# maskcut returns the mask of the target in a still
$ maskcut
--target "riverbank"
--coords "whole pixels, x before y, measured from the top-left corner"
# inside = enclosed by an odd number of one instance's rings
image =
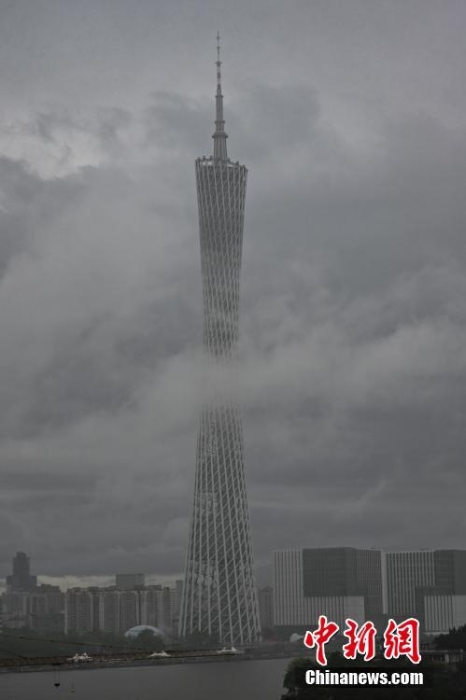
[[[60,658],[52,659],[45,661],[41,659],[20,659],[10,660],[11,664],[0,667],[0,673],[48,672],[59,669],[63,671],[74,670],[88,670],[135,667],[166,666],[186,664],[227,662],[232,663],[247,661],[290,659],[303,655],[300,650],[276,652],[253,654],[255,653],[219,654],[215,653],[184,656],[180,655],[154,658],[140,657],[120,659],[116,658],[108,659],[92,659],[88,661],[81,661],[75,662]]]

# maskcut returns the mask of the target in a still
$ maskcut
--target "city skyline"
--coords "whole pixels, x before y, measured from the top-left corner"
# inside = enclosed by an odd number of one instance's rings
[[[207,71],[218,26],[223,36],[230,152],[243,158],[251,172],[242,280],[238,383],[227,382],[242,407],[250,515],[258,585],[271,582],[270,552],[276,548],[349,546],[387,549],[460,548],[464,545],[466,366],[464,225],[466,164],[464,6],[454,0],[401,3],[308,3],[202,4],[139,1],[135,11],[121,0],[33,3],[3,5],[0,14],[2,112],[0,116],[0,481],[0,575],[9,575],[12,551],[23,550],[55,581],[68,574],[78,582],[117,571],[156,571],[172,580],[183,574],[193,488],[193,453],[202,398],[202,297],[192,162],[211,139],[211,84]]]
[[[370,620],[377,629],[385,626],[390,618],[400,621],[413,617],[419,620],[421,633],[428,636],[442,634],[466,624],[466,550],[426,550],[403,552],[386,552],[372,548],[360,550],[351,547],[275,550],[273,554],[274,585],[255,588],[260,610],[260,627],[265,639],[275,638],[284,641],[317,625],[320,615],[331,618],[342,630],[348,617],[360,623]],[[186,631],[186,615],[190,607],[182,604],[183,580],[176,580],[171,587],[150,584],[144,573],[117,573],[108,586],[70,587],[65,591],[56,586],[40,584],[30,572],[29,556],[19,551],[12,560],[12,575],[8,577],[7,591],[0,596],[0,628],[29,628],[44,632],[71,631],[92,632],[98,629],[116,634],[124,634],[131,628],[141,625],[160,627],[164,634],[192,642],[192,633],[216,643],[207,629]],[[225,635],[218,642],[222,644],[251,644],[250,639]]]

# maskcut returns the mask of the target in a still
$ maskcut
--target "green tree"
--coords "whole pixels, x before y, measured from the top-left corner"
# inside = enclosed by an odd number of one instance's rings
[[[466,625],[462,626],[462,627],[451,629],[448,634],[440,635],[435,639],[435,645],[437,649],[462,649],[466,650]]]
[[[212,649],[218,646],[219,641],[217,635],[206,633],[208,632],[195,631],[186,637],[186,647],[190,649]]]
[[[164,639],[160,636],[155,634],[150,630],[146,629],[141,632],[135,637],[131,639],[130,644],[131,648],[135,650],[140,650],[146,652],[158,652],[164,650],[166,646]]]

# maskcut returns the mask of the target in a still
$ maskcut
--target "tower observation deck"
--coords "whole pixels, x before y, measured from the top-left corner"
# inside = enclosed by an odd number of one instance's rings
[[[247,644],[259,639],[260,630],[253,567],[253,557],[245,479],[242,423],[239,408],[223,388],[203,407],[198,434],[193,511],[190,529],[180,619],[180,636],[187,638],[198,633],[211,635],[224,645]],[[239,294],[247,168],[228,159],[223,106],[219,36],[217,35],[217,72],[216,111],[213,156],[198,158],[195,164],[198,203],[204,316],[204,350],[211,364],[220,369],[232,365],[236,355],[238,339]]]

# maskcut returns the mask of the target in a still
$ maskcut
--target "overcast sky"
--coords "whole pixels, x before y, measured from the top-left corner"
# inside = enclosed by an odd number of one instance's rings
[[[243,407],[248,490],[258,582],[269,583],[271,549],[343,545],[392,549],[465,548],[466,354],[466,53],[465,46],[466,6],[463,0],[259,0],[230,2],[159,0],[0,0],[0,578],[10,573],[12,555],[22,549],[31,556],[33,572],[69,582],[106,582],[114,572],[144,571],[167,581],[183,574],[194,479],[196,436],[202,393],[202,297],[193,159],[211,153],[214,112],[216,30],[221,30],[226,122],[230,157],[249,167],[242,278],[239,398]]]

